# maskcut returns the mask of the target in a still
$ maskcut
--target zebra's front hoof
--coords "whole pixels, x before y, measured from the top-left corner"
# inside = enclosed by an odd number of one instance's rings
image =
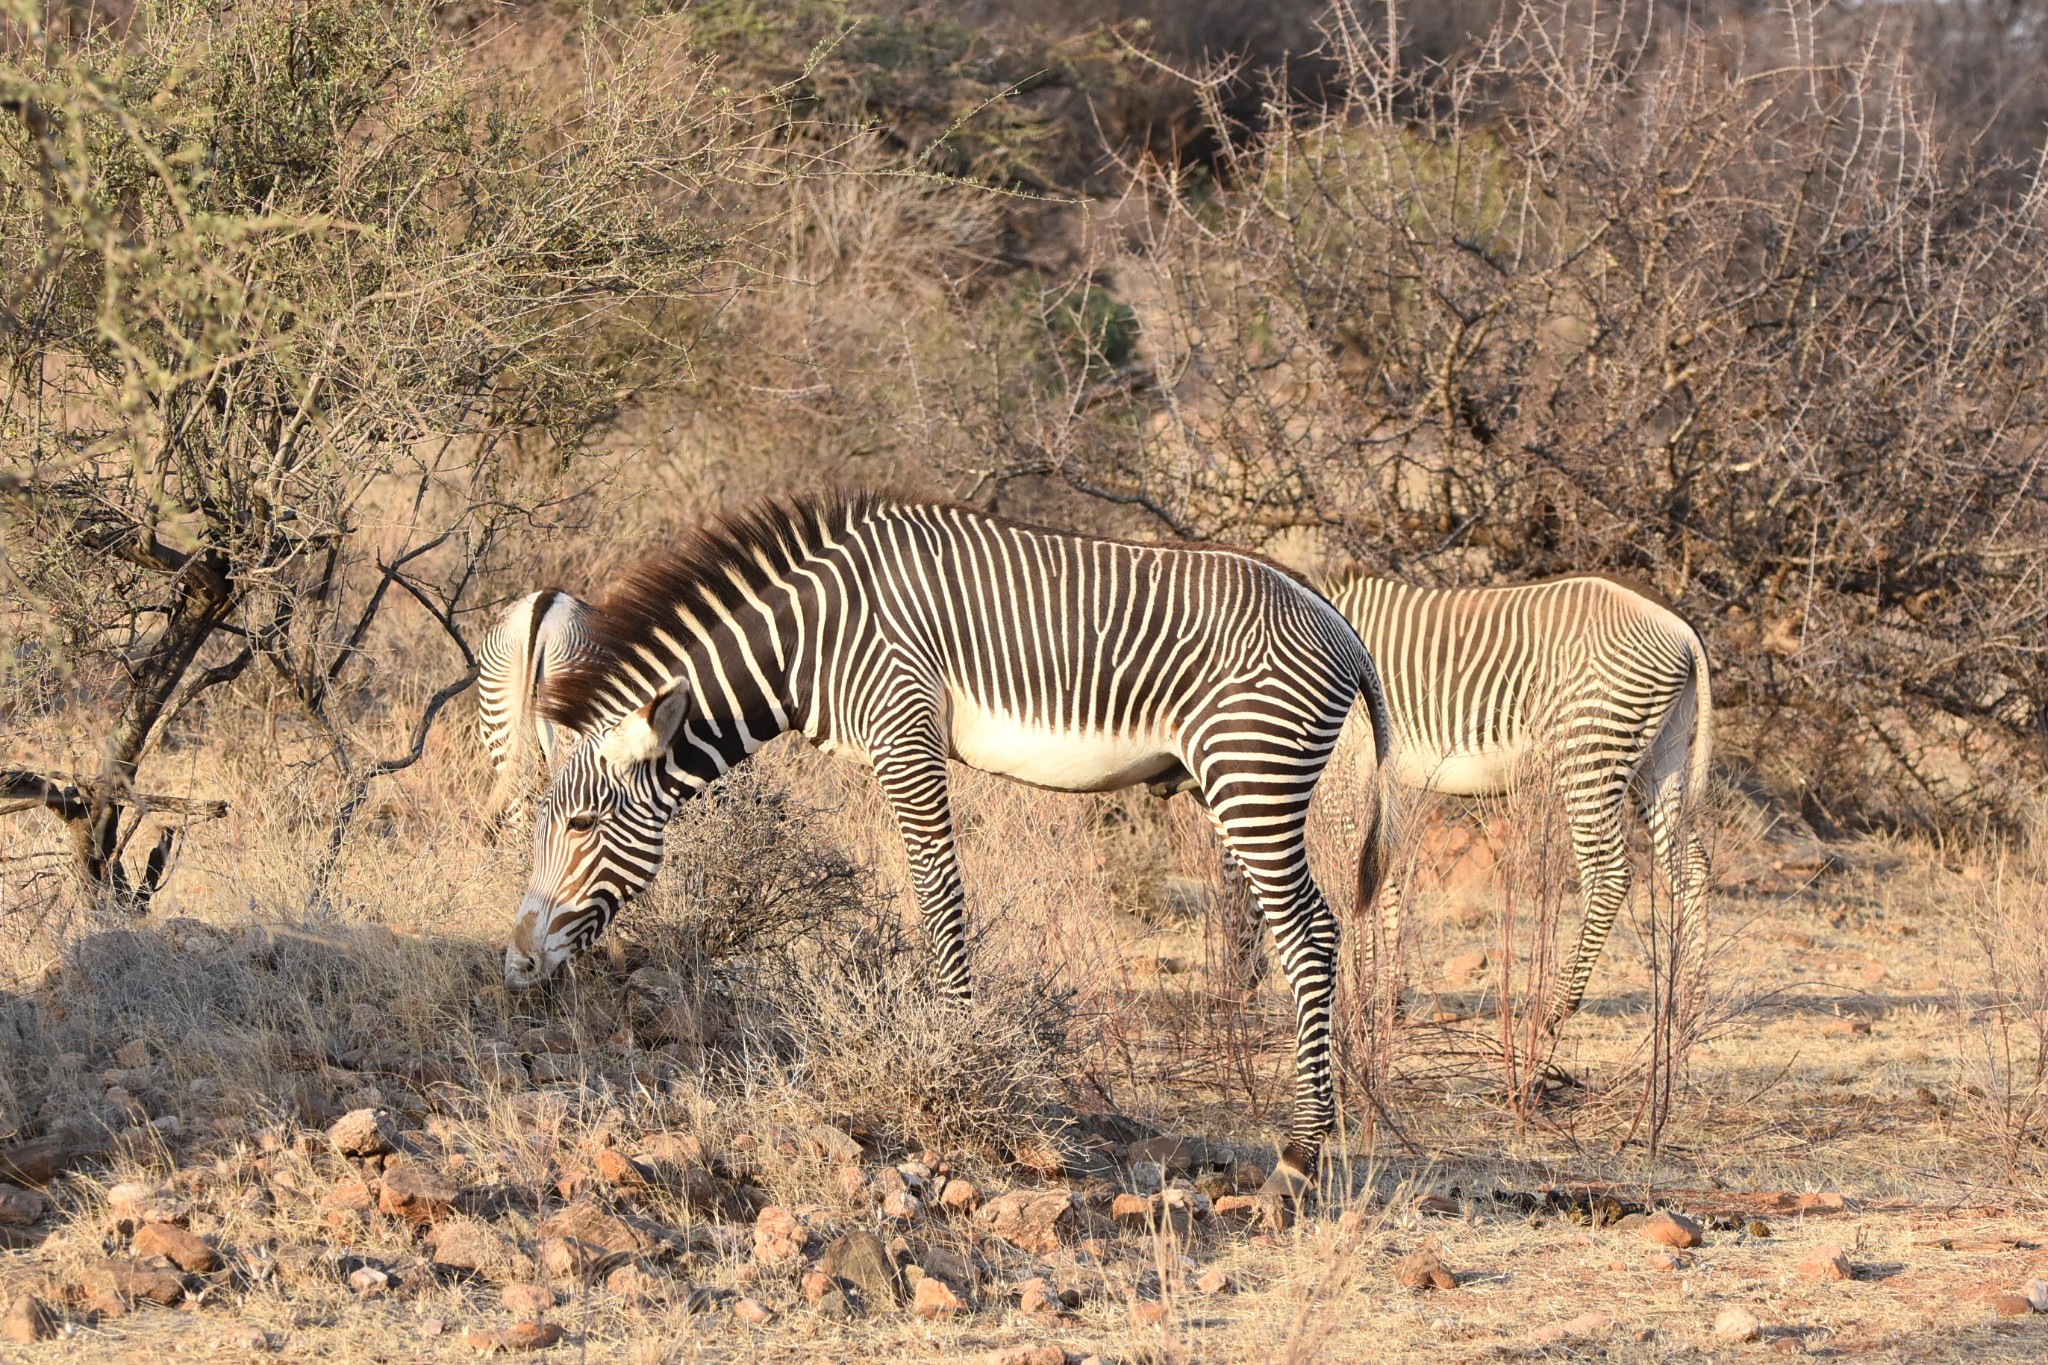
[[[1259,1189],[1259,1196],[1277,1199],[1286,1205],[1303,1205],[1315,1192],[1314,1158],[1304,1153],[1293,1143],[1289,1143],[1282,1151],[1274,1169]]]

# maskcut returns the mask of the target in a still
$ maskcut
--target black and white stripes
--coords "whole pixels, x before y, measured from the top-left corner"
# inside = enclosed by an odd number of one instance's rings
[[[1704,790],[1711,758],[1712,705],[1705,650],[1696,632],[1648,589],[1589,574],[1512,587],[1436,591],[1369,577],[1335,587],[1331,598],[1357,630],[1382,672],[1399,742],[1394,774],[1403,785],[1473,796],[1501,793],[1529,766],[1550,770],[1569,819],[1585,916],[1578,943],[1559,980],[1550,1015],[1553,1027],[1576,1008],[1632,879],[1622,820],[1630,785],[1639,783],[1656,860],[1678,900],[1682,933],[1696,974],[1703,958],[1709,870],[1703,846],[1686,825],[1691,802]],[[1399,889],[1389,885],[1381,896],[1382,934],[1392,943],[1399,933]]]
[[[1190,790],[1207,808],[1259,901],[1294,993],[1297,1020],[1295,1116],[1276,1183],[1293,1190],[1312,1175],[1322,1137],[1335,1122],[1328,1052],[1337,922],[1309,875],[1301,834],[1309,798],[1354,701],[1366,700],[1383,772],[1392,735],[1380,682],[1354,630],[1322,596],[1275,566],[1229,551],[1121,543],[1015,525],[965,508],[857,498],[777,504],[709,527],[684,548],[628,572],[582,619],[588,649],[539,687],[540,713],[592,738],[569,756],[537,811],[535,869],[506,953],[507,984],[531,984],[599,935],[620,906],[649,882],[661,857],[661,832],[678,803],[785,730],[872,765],[902,834],[942,993],[968,995],[964,902],[947,790],[947,758],[1049,788],[1084,792],[1149,782]],[[1384,829],[1376,807],[1360,858],[1361,904],[1369,904],[1384,869]]]

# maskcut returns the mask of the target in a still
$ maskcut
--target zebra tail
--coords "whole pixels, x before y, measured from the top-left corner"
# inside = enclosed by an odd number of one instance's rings
[[[1693,680],[1693,734],[1690,748],[1685,803],[1688,808],[1704,798],[1711,772],[1713,741],[1713,708],[1708,661],[1704,645],[1695,629],[1689,647]]]
[[[1396,797],[1393,775],[1394,732],[1382,682],[1375,668],[1369,661],[1359,689],[1374,730],[1375,768],[1372,784],[1372,808],[1364,829],[1358,856],[1355,919],[1362,932],[1376,932],[1371,916],[1380,889],[1392,866],[1396,828]]]

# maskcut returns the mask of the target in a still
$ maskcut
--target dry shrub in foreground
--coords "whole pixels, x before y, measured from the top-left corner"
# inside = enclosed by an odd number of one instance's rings
[[[2048,888],[2027,859],[2015,859],[1989,881],[1966,911],[1970,933],[1978,950],[1977,974],[1957,995],[1957,1028],[1962,1043],[1955,1098],[1958,1105],[1989,1133],[2009,1180],[2038,1182],[2048,1171]]]

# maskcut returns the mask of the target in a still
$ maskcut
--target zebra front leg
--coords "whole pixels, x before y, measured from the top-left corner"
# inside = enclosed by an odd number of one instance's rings
[[[965,925],[965,893],[957,859],[944,748],[934,742],[909,742],[876,749],[873,765],[882,791],[894,814],[906,850],[912,882],[933,957],[938,993],[944,998],[963,1003],[972,999]]]
[[[1575,856],[1579,874],[1583,918],[1578,941],[1560,976],[1545,1028],[1554,1035],[1565,1019],[1580,1009],[1588,983],[1620,908],[1626,902],[1633,875],[1618,815],[1624,787],[1600,804],[1573,810],[1569,805]]]

